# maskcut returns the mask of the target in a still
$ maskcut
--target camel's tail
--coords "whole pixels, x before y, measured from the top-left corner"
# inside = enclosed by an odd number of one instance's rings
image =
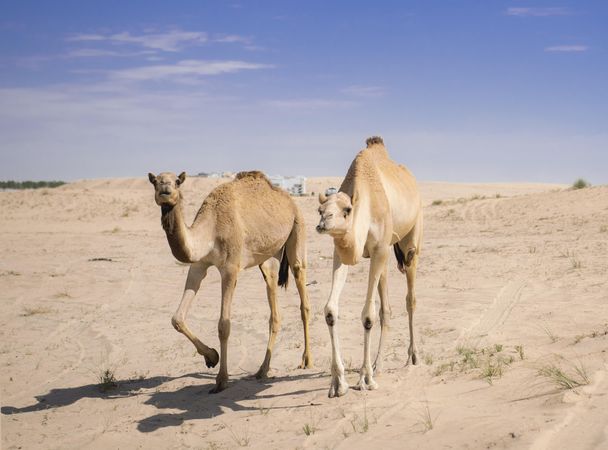
[[[407,264],[405,255],[399,246],[396,242],[393,247],[394,248],[394,252],[397,260],[398,267],[400,271],[400,272],[405,273]]]
[[[289,275],[289,263],[286,248],[283,248],[283,253],[282,258],[280,264],[278,280],[278,285],[284,288],[287,288]]]

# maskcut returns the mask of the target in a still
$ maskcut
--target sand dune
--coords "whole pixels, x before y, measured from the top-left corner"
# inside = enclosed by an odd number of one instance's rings
[[[418,308],[416,318],[422,363],[406,367],[408,336],[405,302],[406,279],[390,260],[389,291],[393,314],[384,372],[376,378],[380,389],[370,392],[349,391],[346,397],[328,400],[330,343],[322,311],[330,289],[332,244],[328,237],[315,234],[317,199],[311,196],[296,199],[307,220],[312,346],[316,368],[309,370],[296,369],[303,349],[298,297],[293,282],[279,298],[284,323],[273,354],[271,377],[263,382],[251,378],[265,355],[269,314],[264,285],[258,269],[241,273],[234,301],[229,358],[231,386],[219,395],[209,395],[217,369],[207,369],[186,338],[173,330],[169,321],[180,300],[187,268],[171,257],[148,179],[83,180],[55,189],[0,193],[0,229],[2,313],[0,318],[1,418],[2,448],[292,448],[608,448],[608,186],[571,191],[560,185],[420,183],[425,205],[425,234],[417,285]],[[354,385],[362,358],[362,326],[359,318],[366,288],[367,262],[352,269],[340,302],[340,334],[348,381]],[[212,269],[190,313],[188,323],[204,342],[218,348],[219,275]],[[186,217],[190,223],[205,195],[222,180],[191,178],[184,185]],[[102,393],[98,376],[107,369],[116,374],[117,386]],[[311,192],[340,183],[340,177],[309,180]],[[582,383],[572,389],[561,389],[559,379]]]

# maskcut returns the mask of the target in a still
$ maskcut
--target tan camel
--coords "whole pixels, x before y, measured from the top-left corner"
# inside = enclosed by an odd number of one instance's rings
[[[261,172],[240,172],[233,181],[218,186],[206,197],[190,228],[183,220],[181,186],[187,176],[183,172],[178,176],[167,171],[158,175],[149,174],[149,180],[154,185],[156,202],[161,208],[161,222],[173,254],[177,260],[190,265],[182,300],[172,319],[173,328],[185,335],[205,359],[207,367],[214,367],[220,360],[220,367],[212,393],[220,392],[227,387],[228,380],[227,359],[231,307],[238,271],[258,265],[266,283],[268,300],[270,307],[269,336],[265,358],[255,377],[262,378],[267,376],[274,344],[281,321],[276,298],[277,285],[286,287],[289,267],[294,275],[301,302],[300,307],[304,330],[304,350],[301,367],[308,368],[313,366],[309,346],[309,305],[306,287],[305,225],[299,210],[287,193],[273,186]],[[221,275],[222,302],[218,330],[221,356],[213,349],[204,344],[190,331],[185,322],[186,314],[210,266],[216,266]]]
[[[367,148],[359,152],[352,163],[339,191],[319,195],[321,217],[316,231],[329,234],[334,240],[334,256],[332,286],[329,298],[325,308],[325,316],[332,342],[331,384],[328,397],[345,395],[349,387],[344,375],[344,368],[340,352],[337,326],[339,298],[347,277],[348,266],[357,264],[363,258],[371,258],[366,300],[361,317],[364,328],[364,358],[357,389],[377,389],[377,384],[373,378],[370,350],[370,334],[376,319],[374,293],[377,288],[380,299],[380,313],[381,335],[375,367],[380,370],[390,314],[387,290],[387,262],[392,244],[400,271],[406,274],[408,287],[406,303],[409,319],[410,345],[408,351],[408,360],[417,365],[417,348],[414,341],[413,317],[416,301],[414,290],[416,270],[421,243],[423,225],[421,201],[413,175],[403,166],[397,164],[390,159],[381,137],[372,137],[366,140]]]

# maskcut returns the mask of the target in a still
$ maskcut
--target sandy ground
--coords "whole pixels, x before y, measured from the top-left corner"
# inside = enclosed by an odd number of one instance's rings
[[[408,338],[405,298],[406,282],[390,258],[389,291],[393,314],[384,374],[377,375],[378,391],[350,391],[344,398],[328,399],[330,342],[322,311],[330,289],[332,244],[328,237],[315,234],[317,197],[296,198],[308,222],[309,292],[313,309],[311,329],[315,369],[297,369],[303,347],[298,297],[293,282],[280,296],[283,325],[276,344],[270,379],[259,381],[251,378],[264,358],[269,314],[262,277],[257,268],[241,273],[234,301],[229,355],[230,387],[218,395],[209,395],[217,369],[207,369],[189,341],[171,327],[170,319],[181,297],[187,267],[174,261],[159,222],[160,214],[147,178],[135,179],[86,180],[55,189],[0,193],[0,288],[2,308],[0,331],[1,432],[3,449],[32,448],[264,448],[501,448],[566,449],[608,448],[608,186],[572,191],[556,185],[420,183],[425,205],[425,235],[417,282],[416,332],[422,361],[416,366],[406,366]],[[341,299],[340,334],[348,381],[355,385],[362,358],[363,329],[360,320],[369,265],[366,261],[351,270]],[[203,341],[218,349],[219,275],[214,269],[205,281],[187,322]],[[189,179],[184,186],[187,221],[191,221],[206,193],[223,180]],[[118,386],[103,392],[98,377],[106,370],[115,374]],[[339,183],[339,178],[309,180],[309,190],[317,191]],[[583,384],[570,389],[560,388],[559,381]]]

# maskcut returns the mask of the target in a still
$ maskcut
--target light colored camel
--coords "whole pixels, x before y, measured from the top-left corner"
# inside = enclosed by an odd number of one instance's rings
[[[306,267],[305,226],[300,211],[287,193],[273,186],[261,172],[244,172],[237,174],[236,179],[217,187],[206,197],[190,228],[184,222],[180,186],[187,176],[183,172],[178,176],[167,171],[156,176],[150,173],[149,180],[154,185],[156,202],[161,208],[161,222],[173,254],[177,260],[190,265],[182,300],[172,319],[173,328],[185,335],[205,359],[207,367],[214,367],[220,360],[220,367],[212,393],[219,392],[227,387],[228,380],[227,359],[230,325],[231,305],[239,271],[258,265],[266,283],[268,300],[270,307],[269,338],[265,358],[255,377],[262,378],[267,376],[274,344],[281,321],[276,298],[277,285],[286,286],[289,267],[294,275],[301,302],[300,307],[304,330],[304,350],[301,367],[309,368],[313,365],[309,347],[309,305],[306,287]],[[221,356],[213,349],[204,344],[193,334],[185,323],[186,315],[207,271],[210,266],[216,266],[221,275],[222,302],[218,330]]]
[[[420,250],[423,226],[421,201],[413,175],[403,166],[397,164],[390,159],[381,138],[373,137],[366,140],[367,148],[359,152],[351,165],[339,191],[319,195],[319,212],[321,217],[316,231],[329,234],[334,240],[334,256],[332,286],[329,298],[325,308],[325,316],[332,342],[331,384],[328,397],[343,396],[348,390],[340,350],[337,324],[340,294],[347,278],[348,266],[357,264],[363,258],[371,257],[367,293],[361,317],[364,329],[364,357],[357,389],[376,389],[377,385],[373,378],[370,350],[370,340],[371,330],[376,320],[374,293],[377,288],[380,299],[380,313],[381,335],[375,367],[380,370],[390,315],[387,290],[387,262],[392,244],[401,272],[406,273],[408,288],[406,303],[409,319],[410,345],[408,351],[408,360],[417,365],[417,348],[414,340],[413,317],[416,301],[414,290],[417,263]]]

